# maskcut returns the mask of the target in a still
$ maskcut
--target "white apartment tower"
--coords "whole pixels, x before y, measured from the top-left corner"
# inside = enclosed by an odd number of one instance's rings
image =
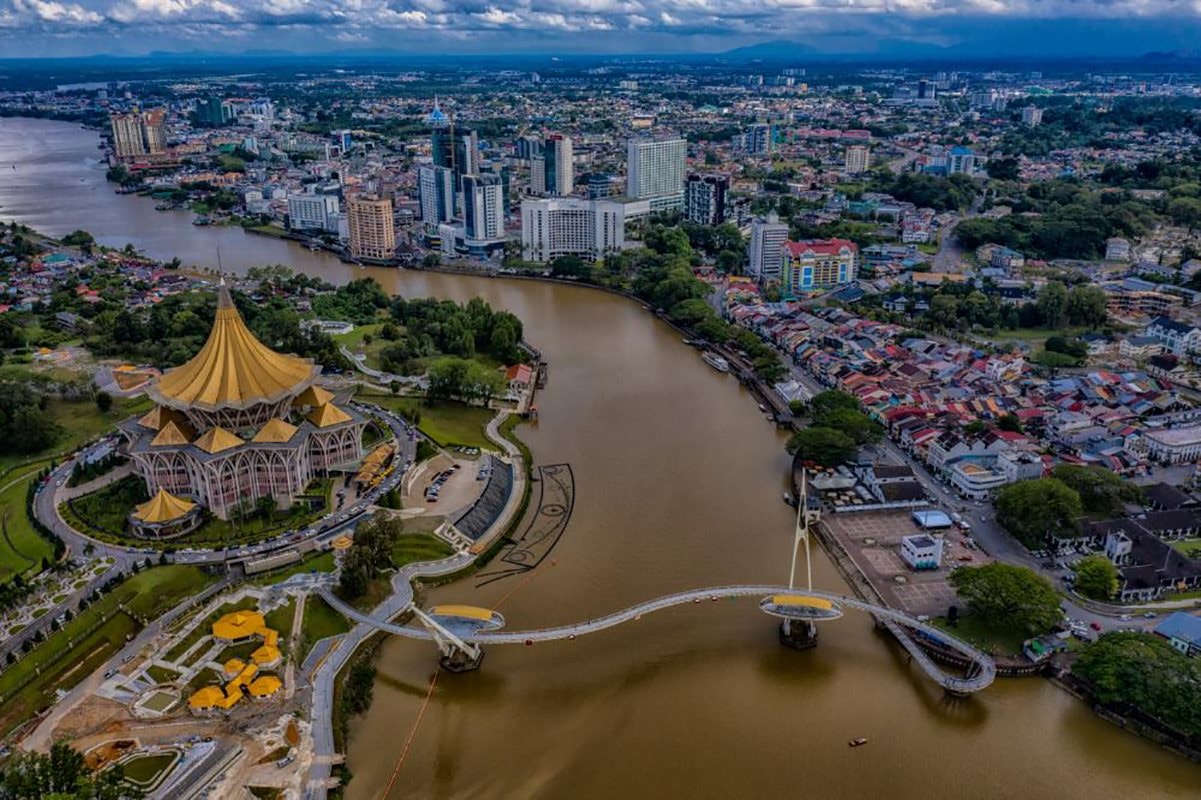
[[[622,203],[606,199],[590,200],[579,198],[524,199],[521,206],[523,259],[543,264],[563,255],[574,255],[595,261],[610,252],[620,250],[624,243],[625,212]]]
[[[463,177],[463,184],[465,211],[464,218],[465,238],[469,240],[482,241],[502,239],[504,235],[504,194],[501,176],[493,174],[467,175]]]
[[[784,242],[788,239],[789,231],[788,225],[780,222],[778,216],[773,212],[764,219],[756,219],[752,222],[750,242],[748,246],[748,256],[751,275],[762,283],[780,280],[782,274]]]
[[[849,175],[857,175],[867,172],[870,166],[870,151],[869,147],[862,145],[855,145],[847,148],[845,155],[845,172]]]
[[[687,145],[683,138],[665,139],[641,139],[633,138],[628,141],[627,154],[628,165],[627,194],[633,198],[650,200],[653,211],[683,208],[684,200]]]

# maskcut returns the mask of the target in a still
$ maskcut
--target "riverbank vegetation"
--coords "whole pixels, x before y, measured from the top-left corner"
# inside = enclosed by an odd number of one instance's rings
[[[857,398],[845,392],[830,390],[817,394],[807,406],[799,404],[792,411],[808,416],[810,425],[792,435],[787,445],[788,452],[794,455],[798,462],[827,467],[839,466],[851,460],[862,446],[879,442],[883,435],[883,427],[862,412]]]
[[[960,599],[966,602],[971,613],[978,616],[983,624],[995,630],[1007,631],[1026,636],[1033,636],[1045,633],[1061,622],[1063,617],[1058,593],[1050,582],[1030,569],[999,562],[978,567],[959,567],[951,573],[950,582]]]
[[[1086,682],[1098,703],[1124,714],[1134,710],[1151,718],[1181,736],[1190,738],[1194,747],[1201,745],[1201,704],[1198,693],[1201,689],[1201,659],[1187,657],[1156,636],[1140,632],[1110,632],[1086,646],[1072,666],[1072,675]]]

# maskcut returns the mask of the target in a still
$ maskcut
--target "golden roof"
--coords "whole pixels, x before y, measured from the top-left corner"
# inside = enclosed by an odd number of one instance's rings
[[[168,421],[165,425],[155,436],[151,442],[151,446],[180,446],[188,444],[189,440],[187,436],[175,421]]]
[[[133,516],[141,522],[153,524],[167,522],[183,517],[195,507],[195,503],[176,496],[160,487],[155,496],[146,502],[136,506]]]
[[[278,663],[281,658],[281,651],[275,646],[266,644],[256,649],[251,655],[251,659],[257,666],[272,665]]]
[[[206,452],[213,454],[242,445],[244,441],[234,434],[220,427],[214,427],[204,433],[193,444]]]
[[[333,394],[320,386],[311,385],[293,400],[293,405],[300,406],[319,406],[328,403],[334,399]]]
[[[193,693],[189,699],[189,704],[192,708],[199,709],[205,709],[215,707],[221,707],[228,708],[232,703],[228,704],[225,692],[220,686],[206,686]]]
[[[245,662],[237,658],[233,658],[224,663],[224,669],[227,674],[231,676],[235,676],[242,672],[245,667]]]
[[[216,639],[236,640],[260,633],[265,626],[265,621],[263,615],[255,611],[243,611],[228,612],[212,625],[212,634]]]
[[[331,403],[326,403],[316,407],[307,415],[307,419],[319,428],[323,428],[350,421],[351,417],[345,412]]]
[[[256,433],[252,440],[255,443],[285,443],[291,440],[297,431],[297,427],[279,418],[272,418]]]
[[[273,675],[264,675],[257,678],[247,687],[251,695],[255,697],[267,697],[272,695],[279,691],[282,687],[282,683],[278,677]]]
[[[247,408],[258,403],[276,401],[297,390],[317,375],[320,369],[311,360],[276,353],[261,342],[250,332],[235,307],[223,283],[219,288],[216,318],[208,339],[198,354],[186,363],[163,374],[150,391],[164,402],[210,409],[225,408]]]

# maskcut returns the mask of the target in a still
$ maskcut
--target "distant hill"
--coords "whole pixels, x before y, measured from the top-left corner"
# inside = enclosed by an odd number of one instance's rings
[[[784,40],[774,40],[753,45],[736,48],[720,54],[727,57],[751,59],[783,59],[806,55],[811,55],[817,52],[816,48],[799,42]]]

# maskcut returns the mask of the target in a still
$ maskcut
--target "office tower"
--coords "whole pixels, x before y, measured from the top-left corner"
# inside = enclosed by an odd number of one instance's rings
[[[347,199],[347,206],[350,252],[354,258],[382,261],[391,259],[395,256],[396,242],[391,199],[365,196],[355,196]]]
[[[153,156],[165,153],[166,143],[164,126],[166,114],[165,109],[153,109],[145,112],[133,112],[126,114],[111,114],[110,121],[115,155],[120,159],[127,159],[149,155]]]
[[[346,154],[352,147],[352,135],[350,130],[345,129],[343,130],[335,131],[331,134],[334,144],[339,147],[341,153]]]
[[[530,171],[530,193],[539,196],[546,196],[546,172],[545,159],[543,155],[536,155],[531,157],[530,162],[531,166]]]
[[[515,140],[516,157],[521,160],[529,160],[534,157],[541,155],[543,146],[542,141],[535,137],[529,136],[522,136]]]
[[[466,240],[492,240],[501,239],[504,235],[505,206],[502,180],[499,175],[486,173],[479,175],[466,175],[463,180],[464,204],[464,224]]]
[[[1023,123],[1032,127],[1037,126],[1042,123],[1043,115],[1043,109],[1039,107],[1031,105],[1023,108],[1021,118]]]
[[[612,200],[588,200],[577,198],[524,199],[521,206],[523,259],[544,263],[563,255],[574,255],[591,260],[602,258],[606,253],[619,251],[624,243],[625,210],[623,204]]]
[[[866,172],[870,166],[870,148],[862,145],[855,145],[847,148],[845,155],[845,170],[848,175],[857,175]]]
[[[794,294],[828,288],[854,281],[856,273],[857,246],[851,241],[839,239],[786,241],[783,248],[783,276],[782,285],[786,293]]]
[[[455,194],[453,172],[449,168],[431,165],[423,165],[418,169],[419,197],[422,218],[427,230],[434,230],[438,224],[451,220],[454,216]]]
[[[689,175],[686,184],[684,217],[688,221],[704,225],[720,225],[726,221],[726,197],[729,187],[729,179],[722,175]]]
[[[545,174],[544,181],[544,190],[546,194],[554,196],[563,196],[572,194],[574,179],[572,141],[570,137],[559,134],[551,134],[545,141],[542,155]]]
[[[768,215],[766,219],[756,219],[752,222],[750,242],[748,246],[748,257],[751,275],[762,282],[780,279],[782,271],[782,250],[789,233],[788,225],[780,222],[778,216],[773,212]]]
[[[934,100],[936,97],[936,89],[934,84],[926,79],[923,79],[918,82],[917,97],[920,100]]]
[[[326,230],[331,228],[340,210],[339,201],[337,195],[313,194],[297,194],[288,196],[288,225],[291,230]]]
[[[450,126],[434,129],[431,136],[433,163],[437,166],[450,168],[454,174],[456,191],[461,191],[462,177],[468,174],[477,174],[479,170],[479,158],[478,137],[475,131],[469,128]]]
[[[627,195],[637,199],[649,199],[653,211],[683,208],[687,145],[685,139],[640,139],[630,138],[627,149],[628,166]]]
[[[609,197],[614,194],[614,181],[613,176],[603,173],[590,173],[587,178],[587,195],[589,199],[601,199]]]
[[[235,116],[232,104],[219,98],[214,97],[199,99],[196,104],[195,117],[199,124],[219,126],[235,120]]]
[[[762,123],[757,123],[746,127],[740,137],[741,149],[748,154],[761,155],[770,154],[773,150],[773,128],[770,124]]]

